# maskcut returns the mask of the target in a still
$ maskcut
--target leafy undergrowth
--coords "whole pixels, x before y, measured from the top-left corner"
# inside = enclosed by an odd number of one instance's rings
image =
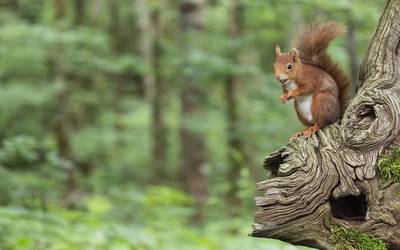
[[[331,238],[336,244],[335,249],[338,250],[387,250],[385,243],[371,235],[365,234],[353,229],[347,228],[340,226],[334,226],[332,230],[332,234]]]
[[[378,170],[379,174],[384,180],[398,182],[396,183],[400,183],[400,148],[395,148],[392,152],[381,157],[378,162]]]
[[[237,219],[228,218],[223,216],[217,220],[208,220],[203,228],[188,226],[188,221],[191,215],[191,200],[183,193],[172,188],[160,186],[147,189],[144,193],[135,191],[133,187],[103,196],[97,195],[86,197],[80,209],[74,210],[61,208],[55,205],[48,204],[46,208],[0,207],[0,249],[15,250],[45,250],[131,250],[148,250],[152,249],[169,250],[183,249],[198,250],[221,250],[225,249],[234,250],[298,250],[307,248],[297,247],[276,240],[253,238],[247,236],[251,223],[251,214],[245,214]]]

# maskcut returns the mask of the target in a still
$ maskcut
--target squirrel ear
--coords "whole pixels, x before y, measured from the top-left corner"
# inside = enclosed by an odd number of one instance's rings
[[[281,50],[279,46],[277,45],[275,50],[276,54],[276,56],[280,56],[281,54]]]
[[[292,48],[289,54],[292,59],[294,63],[298,63],[299,61],[299,59],[298,50],[294,48]]]

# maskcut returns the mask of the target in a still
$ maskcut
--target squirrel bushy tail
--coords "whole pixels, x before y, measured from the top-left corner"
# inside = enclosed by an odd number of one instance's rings
[[[330,42],[336,37],[346,31],[346,27],[333,21],[324,23],[307,25],[301,30],[295,39],[293,45],[299,52],[300,61],[303,63],[315,66],[327,72],[334,80],[338,86],[339,94],[339,100],[342,113],[347,105],[348,101],[352,94],[351,83],[347,76],[337,63],[335,63],[327,53],[327,48]]]

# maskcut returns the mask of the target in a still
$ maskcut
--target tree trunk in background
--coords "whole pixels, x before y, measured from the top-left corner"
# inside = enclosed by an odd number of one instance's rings
[[[152,121],[152,157],[153,179],[155,183],[159,183],[166,175],[165,166],[166,160],[167,138],[167,132],[166,125],[164,121],[163,109],[164,105],[164,97],[166,89],[164,87],[162,76],[162,69],[161,60],[163,52],[161,44],[162,30],[160,19],[160,8],[158,5],[151,14],[152,25],[154,33],[153,42],[153,61],[152,66],[154,74],[154,95],[151,101]]]
[[[351,76],[352,82],[356,84],[358,81],[358,69],[357,54],[356,43],[356,39],[355,35],[356,31],[355,23],[352,17],[350,17],[347,24],[348,29],[346,38],[347,42],[347,48],[349,57],[350,67]]]
[[[111,42],[111,47],[114,54],[119,55],[123,53],[123,42],[121,38],[120,17],[120,12],[119,7],[117,3],[118,0],[108,0],[108,12],[110,20],[108,26],[108,31]],[[125,83],[126,79],[120,75],[112,75],[112,80],[116,83],[113,85],[115,94],[114,107],[116,118],[113,125],[115,130],[119,133],[123,133],[125,129],[124,125],[121,121],[124,114],[124,108],[122,104],[123,99],[124,95],[124,84],[132,84],[131,82]],[[119,136],[115,143],[117,148],[125,146]]]
[[[211,6],[216,6],[218,4],[219,0],[207,0],[208,5]]]
[[[77,26],[82,25],[84,20],[85,10],[85,0],[74,0],[75,9],[74,24]]]
[[[148,5],[146,0],[134,0],[134,7],[136,12],[140,37],[140,51],[145,67],[145,71],[143,77],[143,83],[145,91],[145,95],[148,100],[152,99],[154,95],[154,73],[152,67],[152,61],[153,57],[152,50],[152,28],[150,24]]]
[[[17,13],[18,13],[19,7],[19,2],[16,0],[8,0],[8,3],[7,4]]]
[[[182,37],[182,49],[186,60],[180,72],[183,72],[182,81],[182,90],[180,95],[181,99],[181,120],[180,129],[182,169],[183,184],[187,192],[193,197],[195,205],[196,211],[192,222],[199,224],[203,222],[204,216],[204,207],[208,196],[207,185],[207,179],[205,173],[206,148],[204,137],[205,135],[193,130],[193,122],[201,117],[202,102],[205,98],[205,94],[197,74],[191,70],[185,70],[185,67],[190,67],[190,53],[195,47],[195,42],[198,42],[196,38],[203,29],[203,16],[204,0],[182,0],[180,6],[180,17]]]
[[[120,31],[120,24],[119,26],[120,16],[118,6],[116,2],[116,0],[111,0],[109,1],[108,2],[108,7],[110,18],[110,20],[108,28],[111,39],[112,47],[115,52],[120,53],[121,51],[121,47],[122,47],[119,35]]]
[[[55,134],[57,145],[59,157],[68,165],[64,166],[67,167],[67,177],[65,183],[65,188],[63,200],[64,199],[66,200],[62,203],[71,204],[67,201],[69,198],[70,194],[72,194],[76,188],[76,172],[75,165],[73,159],[69,136],[67,126],[68,128],[68,122],[66,116],[66,110],[68,94],[68,90],[65,84],[65,80],[61,72],[56,68],[57,72],[55,79],[56,84],[60,84],[61,86],[57,95],[57,109],[58,113],[55,122]]]
[[[76,170],[74,164],[68,130],[68,121],[66,108],[67,106],[68,94],[68,89],[65,77],[63,65],[63,49],[61,44],[59,44],[56,49],[53,61],[55,65],[54,67],[54,80],[56,84],[60,85],[58,89],[56,104],[58,113],[55,122],[55,129],[54,131],[59,155],[62,160],[67,163],[68,170],[65,186],[63,202],[68,205],[69,196],[73,193],[76,188]],[[64,20],[66,14],[65,9],[66,8],[64,0],[54,0],[54,13],[55,21],[58,22]]]
[[[66,14],[66,10],[65,1],[63,0],[54,0],[54,13],[55,21],[60,21],[64,19]]]
[[[162,112],[164,92],[162,76],[161,59],[162,55],[161,40],[161,32],[160,13],[159,6],[155,7],[154,11],[150,11],[146,0],[135,0],[136,13],[138,20],[140,35],[141,45],[140,49],[143,60],[146,66],[146,71],[143,76],[143,80],[147,99],[150,101],[151,107],[151,127],[152,145],[151,156],[153,175],[153,181],[156,183],[160,183],[161,179],[165,177],[165,171],[164,167],[166,160],[166,149],[167,145],[166,128]]]
[[[361,85],[356,96],[352,99],[340,123],[333,124],[319,131],[310,138],[301,138],[292,141],[266,158],[265,167],[271,170],[271,178],[257,184],[259,190],[263,192],[263,196],[255,198],[256,204],[259,208],[255,216],[252,235],[259,237],[269,237],[323,249],[334,249],[342,244],[335,237],[335,230],[338,226],[357,230],[374,236],[384,241],[389,249],[400,249],[400,184],[390,180],[386,180],[377,173],[378,158],[384,153],[400,146],[400,14],[400,0],[388,0],[359,72]]]
[[[74,0],[74,21],[73,21],[75,28],[81,25],[85,24],[86,12],[86,6],[87,0]],[[95,168],[94,163],[87,160],[74,159],[75,166],[84,177],[89,177],[93,172]],[[78,114],[74,113],[69,115],[68,120],[73,120],[79,122],[75,122],[75,126],[70,126],[74,129],[84,129],[82,128],[88,125],[87,114],[91,112],[90,110],[86,110],[87,108],[85,106],[85,111]],[[83,89],[87,88],[88,79],[79,76],[74,76],[73,80],[67,77],[67,81],[73,82],[77,83],[78,88]]]
[[[230,186],[227,195],[227,200],[231,209],[235,209],[240,203],[240,198],[238,197],[240,173],[241,167],[244,163],[245,155],[243,149],[243,144],[239,127],[240,126],[237,95],[239,84],[240,86],[240,80],[239,76],[232,72],[227,78],[225,84],[225,90],[227,110],[226,115],[227,115],[228,153],[228,160],[229,168],[227,178]],[[231,0],[231,6],[230,11],[231,15],[229,27],[229,35],[234,43],[239,39],[242,33],[243,25],[243,6],[240,2],[240,0]],[[237,64],[241,63],[238,54],[238,50],[230,51],[231,59]],[[236,213],[232,211],[234,215]]]

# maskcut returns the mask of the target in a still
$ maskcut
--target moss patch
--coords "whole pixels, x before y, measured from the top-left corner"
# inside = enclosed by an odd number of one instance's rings
[[[336,243],[335,248],[337,250],[387,250],[385,243],[381,240],[378,239],[371,235],[365,234],[353,229],[346,228],[341,226],[332,226],[332,232],[331,239]]]
[[[392,152],[381,157],[380,158],[378,162],[378,172],[379,174],[384,180],[389,181],[393,181],[399,183],[400,183],[400,148],[395,148]]]

